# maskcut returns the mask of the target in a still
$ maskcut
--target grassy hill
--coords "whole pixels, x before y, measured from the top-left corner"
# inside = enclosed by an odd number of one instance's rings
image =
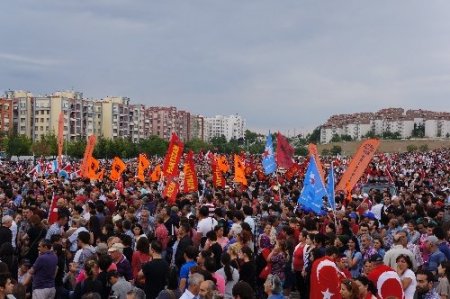
[[[441,148],[450,148],[450,139],[411,139],[409,140],[381,140],[380,146],[378,150],[380,152],[406,152],[409,145],[414,145],[418,148],[426,145],[430,151],[431,150]],[[320,154],[323,149],[331,149],[334,145],[338,145],[342,147],[342,155],[353,155],[361,144],[361,141],[353,141],[351,142],[341,142],[325,144],[318,144],[318,150]]]

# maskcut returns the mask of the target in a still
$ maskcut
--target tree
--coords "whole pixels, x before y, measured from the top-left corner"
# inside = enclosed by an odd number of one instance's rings
[[[425,135],[425,125],[423,124],[414,124],[414,128],[412,132],[412,137],[419,138],[423,138]]]
[[[67,155],[71,157],[80,159],[83,158],[87,142],[84,138],[80,138],[76,140],[69,142],[66,143],[66,151]],[[99,145],[96,145],[96,149],[97,147]]]
[[[197,153],[201,151],[206,151],[211,149],[211,145],[208,143],[200,139],[196,138],[185,143],[185,147],[186,151],[192,150],[193,152]]]
[[[30,155],[32,142],[26,135],[18,135],[14,134],[6,138],[4,138],[4,147],[6,152],[8,156],[15,156]]]
[[[429,149],[428,144],[422,144],[421,146],[420,144],[419,150],[422,152],[427,152]]]
[[[316,144],[320,143],[321,130],[321,126],[319,126],[315,128],[312,133],[307,135],[306,139],[308,140],[308,143],[312,143]]]
[[[219,136],[221,137],[218,136],[211,138],[210,143],[214,150],[220,152],[224,153],[226,152],[227,142],[226,137],[223,135]]]
[[[328,149],[323,149],[322,152],[322,156],[326,156],[330,155],[330,150]]]
[[[363,137],[367,138],[371,138],[380,137],[376,135],[374,130],[370,130],[370,131],[366,133]]]
[[[296,147],[295,150],[295,155],[300,156],[307,156],[308,154],[308,149],[304,146],[299,146],[301,147]]]
[[[336,155],[341,154],[342,150],[341,146],[337,145],[335,145],[331,148],[330,152],[332,155]]]
[[[169,142],[163,139],[158,136],[153,135],[148,138],[141,140],[138,144],[137,148],[139,153],[144,153],[148,155],[149,156],[153,155],[164,156],[167,151]]]
[[[342,141],[351,141],[354,139],[350,136],[352,135],[344,134],[342,135],[341,136]]]
[[[56,156],[57,154],[57,139],[55,135],[53,134],[45,134],[47,135],[42,135],[40,140],[39,141],[35,141],[32,145],[32,149],[33,153],[37,156]]]
[[[417,146],[413,144],[411,144],[407,146],[407,152],[412,152],[417,151]]]
[[[342,140],[341,136],[340,136],[336,134],[334,135],[333,136],[331,140],[331,142],[341,142]]]

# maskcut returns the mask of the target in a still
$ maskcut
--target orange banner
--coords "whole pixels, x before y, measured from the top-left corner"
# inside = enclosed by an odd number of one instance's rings
[[[94,135],[90,135],[85,150],[83,160],[83,162],[80,168],[81,174],[82,177],[89,178],[89,172],[88,172],[90,161],[89,161],[92,156],[96,141],[96,136]]]
[[[340,190],[345,191],[352,190],[365,171],[373,156],[379,146],[380,141],[376,139],[370,139],[363,142],[354,156],[348,168],[343,175],[340,181],[335,189],[336,191]]]
[[[150,161],[147,158],[145,154],[139,154],[138,161],[137,175],[136,176],[141,182],[145,181],[145,170],[147,170],[150,165]]]
[[[193,156],[193,152],[191,151],[190,150],[184,162],[184,193],[197,192],[198,190],[198,182]]]
[[[163,165],[163,170],[164,177],[168,179],[178,176],[179,171],[178,167],[183,151],[184,146],[183,144],[175,133],[172,133],[172,135],[169,146],[168,151],[165,157]]]
[[[301,167],[298,163],[294,163],[286,172],[284,176],[289,180],[291,180],[295,177],[293,176],[298,176],[300,173]]]
[[[167,200],[169,204],[174,204],[179,191],[179,183],[173,180],[171,180],[165,187],[165,188],[163,192],[163,197],[167,197]]]
[[[229,165],[227,159],[225,155],[222,155],[217,158],[217,164],[220,170],[224,173],[228,172],[229,170]]]
[[[216,162],[214,161],[213,160],[211,167],[212,167],[213,177],[213,184],[215,188],[225,188],[225,179],[224,179],[222,171],[219,168]]]
[[[118,157],[115,157],[111,166],[110,180],[117,181],[120,177],[123,172],[126,168],[126,164]]]
[[[316,144],[309,144],[308,147],[309,156],[313,155],[316,162],[316,165],[323,183],[325,183],[325,178],[324,180],[325,174],[321,161],[319,157],[318,150]]]
[[[62,157],[64,141],[64,115],[62,111],[61,111],[59,115],[58,124],[58,134],[57,138],[58,150],[58,165],[61,169],[62,165]]]
[[[161,165],[158,164],[155,168],[151,174],[150,180],[153,182],[156,182],[160,180],[161,174]]]
[[[88,171],[88,178],[93,180],[98,178],[98,172],[100,168],[100,164],[98,160],[91,156],[89,159],[89,163],[87,173]]]
[[[242,184],[246,186],[247,186],[247,180],[245,174],[245,167],[241,160],[241,158],[240,156],[235,154],[234,157],[234,171],[235,169],[234,181]]]

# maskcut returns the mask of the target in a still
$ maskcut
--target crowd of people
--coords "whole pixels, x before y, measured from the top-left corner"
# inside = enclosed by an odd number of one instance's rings
[[[325,197],[323,213],[318,215],[296,204],[302,188],[304,173],[300,172],[287,179],[282,170],[271,176],[262,176],[258,170],[248,174],[248,186],[234,184],[232,173],[225,173],[226,188],[214,188],[208,159],[199,156],[195,158],[199,184],[198,193],[180,194],[172,205],[162,195],[160,183],[147,180],[143,182],[136,179],[134,161],[129,161],[121,180],[121,186],[107,178],[97,181],[80,178],[70,179],[53,174],[26,176],[33,165],[26,162],[5,162],[0,165],[0,202],[2,210],[0,233],[0,298],[34,298],[38,299],[63,298],[169,299],[226,298],[254,299],[259,298],[352,298],[450,298],[450,250],[448,241],[450,234],[450,150],[444,149],[421,153],[377,154],[351,194],[336,193],[336,210],[329,209]],[[327,170],[332,161],[337,181],[348,167],[350,158],[338,157],[322,157],[322,164]],[[363,190],[362,183],[382,177],[389,180],[397,192],[393,195],[392,188]],[[252,163],[259,165],[259,157],[251,157]],[[297,158],[296,163],[304,165],[304,158]]]

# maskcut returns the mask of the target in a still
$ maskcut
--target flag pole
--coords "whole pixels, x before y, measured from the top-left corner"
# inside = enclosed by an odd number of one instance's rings
[[[334,204],[334,207],[331,207],[333,212],[334,220],[336,229],[338,228],[337,224],[336,209],[335,191],[334,186],[334,181],[332,182],[333,186],[333,194],[331,194]],[[330,171],[333,171],[333,180],[334,178],[334,168],[333,161],[331,161],[331,164]]]

